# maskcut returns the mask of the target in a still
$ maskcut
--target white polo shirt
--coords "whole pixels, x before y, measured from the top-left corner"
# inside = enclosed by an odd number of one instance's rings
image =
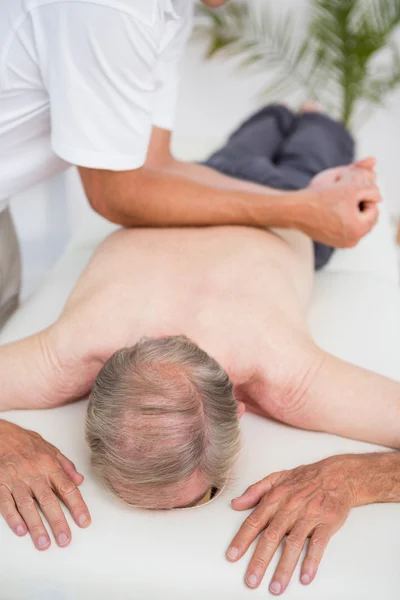
[[[5,207],[6,199],[72,164],[86,167],[115,170],[138,169],[145,161],[152,125],[167,129],[173,128],[178,82],[178,64],[192,26],[193,0],[0,0],[0,211]]]

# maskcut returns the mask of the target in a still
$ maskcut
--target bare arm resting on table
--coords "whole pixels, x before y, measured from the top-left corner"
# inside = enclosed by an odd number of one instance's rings
[[[1,384],[0,411],[32,409],[41,409],[52,408],[83,397],[89,390],[92,381],[101,367],[92,363],[88,364],[80,357],[74,357],[72,350],[69,358],[61,363],[59,349],[64,343],[65,336],[62,324],[56,323],[47,329],[24,339],[4,345],[0,345],[0,378]]]
[[[179,162],[172,158],[169,147],[171,133],[154,127],[146,166],[136,170],[119,172],[79,167],[80,175],[88,198],[93,208],[105,218],[127,227],[154,226],[246,225],[261,227],[295,228],[307,234],[313,239],[338,247],[349,247],[354,245],[375,225],[378,215],[375,205],[380,199],[379,192],[374,182],[369,181],[335,182],[321,189],[308,189],[294,192],[281,192],[253,184],[249,184],[221,175],[206,167]],[[358,205],[365,200],[368,208],[361,213]]]
[[[29,530],[33,542],[38,550],[46,550],[51,546],[50,538],[34,502],[35,498],[50,526],[57,544],[61,547],[67,547],[71,540],[71,532],[58,499],[59,497],[70,512],[78,526],[84,528],[90,525],[90,513],[77,487],[83,482],[83,477],[72,463],[60,451],[37,434],[0,419],[0,513],[14,532],[19,536],[24,536]],[[59,405],[66,393],[70,393],[67,380],[63,378],[48,340],[50,329],[28,338],[0,347],[0,378],[1,384],[0,411],[9,410],[16,408],[44,408],[54,403],[54,397],[59,397]]]

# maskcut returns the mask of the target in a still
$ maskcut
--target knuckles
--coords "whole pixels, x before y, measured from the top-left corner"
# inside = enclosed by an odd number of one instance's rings
[[[259,531],[261,528],[261,520],[260,516],[256,513],[252,513],[247,518],[245,522],[247,527],[250,529]]]
[[[292,535],[290,534],[287,539],[286,542],[286,546],[294,550],[300,550],[303,548],[304,544],[304,540],[297,535]]]
[[[48,490],[39,495],[37,499],[40,506],[45,507],[55,503],[56,502],[56,498],[54,494],[49,490]]]
[[[289,569],[285,563],[279,565],[276,571],[276,576],[280,577],[281,578],[285,578],[285,579],[291,574],[291,570]]]
[[[254,569],[258,571],[265,571],[268,565],[268,563],[266,559],[260,554],[261,555],[257,555],[253,556],[251,563],[252,565],[252,570]]]
[[[281,540],[281,536],[278,530],[274,527],[269,527],[263,532],[262,536],[263,540],[268,544],[266,545],[274,545],[279,544]]]
[[[34,506],[34,500],[33,500],[32,496],[24,496],[17,499],[16,498],[17,506],[21,509],[26,509],[31,510]]]
[[[0,500],[0,512],[4,511],[9,509],[10,505],[10,499],[5,497],[2,497]]]
[[[48,471],[54,471],[54,470],[59,468],[58,462],[57,461],[53,455],[44,452],[34,457],[34,462],[39,465],[41,469]]]
[[[284,483],[276,485],[266,494],[262,500],[262,504],[264,508],[272,506],[276,504],[282,500],[282,498],[286,497],[291,490],[291,486],[289,482],[288,483]]]
[[[313,536],[311,539],[310,544],[312,546],[320,549],[324,549],[326,547],[327,543],[324,537]]]
[[[59,493],[63,496],[67,496],[72,494],[76,491],[76,487],[71,481],[65,480],[58,487]]]
[[[6,521],[7,522],[9,523],[16,519],[20,520],[20,518],[19,514],[15,511],[14,512],[10,512],[6,513],[3,515]]]
[[[36,535],[42,534],[44,529],[43,524],[39,521],[32,524],[29,526],[29,530],[30,534],[34,537],[36,537]]]
[[[65,528],[66,524],[65,520],[61,518],[57,519],[52,519],[51,522],[51,526],[56,530]]]
[[[317,558],[313,557],[314,556],[307,555],[304,561],[303,565],[306,569],[308,565],[313,567],[317,567],[319,566],[319,562]]]

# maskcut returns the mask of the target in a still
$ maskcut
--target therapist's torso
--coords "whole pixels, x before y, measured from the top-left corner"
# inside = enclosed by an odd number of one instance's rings
[[[120,170],[139,168],[144,163],[152,125],[172,130],[178,80],[178,63],[191,29],[193,0],[0,0],[0,211],[4,209],[8,198],[74,164],[87,167]]]

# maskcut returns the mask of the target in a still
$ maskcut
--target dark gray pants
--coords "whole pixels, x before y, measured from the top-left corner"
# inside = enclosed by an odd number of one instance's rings
[[[255,182],[278,189],[293,190],[305,188],[316,174],[326,169],[348,164],[354,160],[354,142],[351,136],[341,124],[320,113],[308,113],[296,115],[284,106],[272,105],[264,108],[247,120],[231,135],[225,146],[211,156],[205,164],[223,173],[239,179]],[[329,260],[334,250],[328,246],[314,242],[316,269],[322,268]]]
[[[21,279],[21,271],[19,247],[13,222],[9,210],[0,211],[0,330],[11,315],[18,305]]]

